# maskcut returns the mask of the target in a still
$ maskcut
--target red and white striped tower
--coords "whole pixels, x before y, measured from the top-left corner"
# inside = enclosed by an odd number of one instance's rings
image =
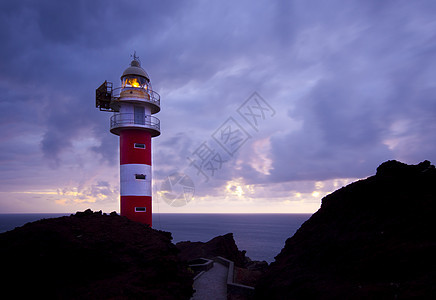
[[[96,90],[97,107],[101,110],[115,112],[111,118],[110,132],[120,136],[120,201],[121,215],[127,217],[132,220],[152,226],[152,176],[151,167],[152,161],[151,138],[160,135],[160,120],[151,115],[160,111],[160,97],[152,88],[149,76],[141,66],[139,59],[135,55],[130,65],[123,73],[121,77],[122,87],[112,90],[112,83],[106,82]]]

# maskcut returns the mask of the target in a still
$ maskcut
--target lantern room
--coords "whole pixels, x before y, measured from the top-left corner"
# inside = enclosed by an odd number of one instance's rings
[[[141,105],[148,108],[148,112],[152,114],[158,113],[160,110],[160,98],[159,94],[153,91],[149,75],[147,73],[142,67],[138,57],[134,55],[129,67],[126,68],[121,76],[121,86],[114,89],[112,83],[105,81],[100,87],[96,89],[96,107],[103,111],[116,112],[120,112],[122,102],[126,107],[130,104]]]
[[[121,77],[122,88],[142,88],[148,91],[150,84],[150,80],[148,75],[143,68],[141,68],[139,60],[135,56],[130,65],[123,73]]]

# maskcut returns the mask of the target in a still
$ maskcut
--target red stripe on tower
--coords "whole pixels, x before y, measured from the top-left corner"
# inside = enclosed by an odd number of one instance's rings
[[[146,224],[152,225],[152,178],[151,163],[152,159],[151,144],[151,138],[160,135],[160,121],[151,115],[160,111],[160,96],[152,90],[151,83],[148,75],[141,66],[136,54],[133,60],[121,77],[122,87],[113,91],[111,85],[106,82],[97,90],[96,95],[97,106],[100,110],[113,111],[115,115],[111,116],[111,132],[120,136],[120,201],[121,215],[127,217],[132,220]]]
[[[143,164],[151,165],[151,135],[148,131],[138,130],[133,129],[131,130],[123,130],[120,135],[120,164],[138,163]]]

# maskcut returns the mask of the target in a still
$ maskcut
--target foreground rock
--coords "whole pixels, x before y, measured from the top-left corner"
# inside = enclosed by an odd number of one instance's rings
[[[115,214],[107,215],[88,211],[67,217],[42,220],[28,224],[0,235],[0,256],[2,260],[2,293],[15,299],[32,298],[50,299],[54,298],[73,299],[189,299],[193,292],[192,285],[192,274],[187,271],[186,264],[181,262],[177,256],[178,250],[171,242],[171,233],[158,231]]]
[[[292,238],[288,239],[284,248],[271,265],[256,287],[256,299],[373,299],[416,298],[430,299],[436,297],[436,235],[434,231],[436,211],[436,170],[428,161],[411,166],[390,160],[379,167],[376,175],[349,185],[325,197],[319,210],[307,221],[301,227]]]
[[[222,236],[218,236],[214,238],[207,242],[196,242],[186,241],[180,242],[176,244],[177,248],[181,251],[179,255],[181,259],[187,261],[202,257],[207,258],[212,258],[217,256],[221,256],[225,258],[234,262],[236,266],[244,267],[249,260],[245,256],[246,251],[240,251],[237,246],[233,237],[233,233],[229,233]]]

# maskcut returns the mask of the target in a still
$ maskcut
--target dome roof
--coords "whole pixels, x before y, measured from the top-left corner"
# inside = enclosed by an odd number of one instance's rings
[[[123,73],[121,77],[122,78],[127,75],[141,76],[146,78],[148,82],[150,79],[148,75],[145,70],[141,67],[140,62],[136,59],[134,59],[130,64],[130,65]]]

